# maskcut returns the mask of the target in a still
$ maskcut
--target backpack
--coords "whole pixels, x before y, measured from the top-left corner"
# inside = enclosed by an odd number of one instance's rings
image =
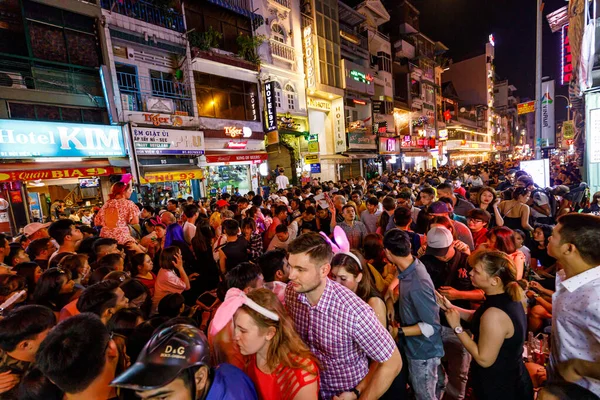
[[[544,193],[547,197],[549,201],[548,206],[549,204],[550,210],[550,215],[546,218],[553,218],[556,214],[558,206],[556,200],[555,196],[552,193],[552,189],[550,188],[536,188],[531,194],[531,198],[532,198],[534,203],[535,203],[535,199],[534,197],[536,193]]]

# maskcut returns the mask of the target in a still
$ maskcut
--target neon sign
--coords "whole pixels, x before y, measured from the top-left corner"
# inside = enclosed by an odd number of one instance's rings
[[[355,80],[363,83],[370,84],[374,79],[370,74],[366,74],[362,72],[355,70],[351,70],[349,73],[351,77]]]
[[[572,74],[573,70],[572,60],[571,49],[570,43],[568,35],[569,25],[565,25],[562,29],[561,36],[561,81],[562,85],[568,85],[571,79]]]
[[[307,88],[312,88],[316,86],[315,71],[315,58],[314,51],[312,30],[312,26],[309,25],[304,28],[303,34],[305,51],[305,55],[307,83]]]
[[[225,128],[224,126],[225,135],[229,136],[233,138],[240,137],[248,138],[252,136],[252,131],[250,128],[246,127],[241,128],[230,126],[226,126]]]
[[[237,142],[229,141],[226,146],[226,148],[231,149],[245,149],[247,146],[247,141]]]

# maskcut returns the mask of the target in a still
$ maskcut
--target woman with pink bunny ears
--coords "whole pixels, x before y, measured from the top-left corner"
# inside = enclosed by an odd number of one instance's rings
[[[319,395],[319,372],[318,361],[294,329],[292,321],[274,293],[266,289],[258,289],[246,294],[235,287],[228,291],[224,301],[215,314],[211,327],[211,334],[218,332],[233,321],[234,325],[234,339],[242,355],[248,357],[244,370],[254,383],[260,400],[317,400]]]

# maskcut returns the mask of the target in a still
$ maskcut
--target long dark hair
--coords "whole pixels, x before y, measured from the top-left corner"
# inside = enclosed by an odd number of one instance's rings
[[[553,228],[553,226],[545,224],[535,224],[534,229],[540,229],[544,235],[544,247],[548,247],[549,239],[552,234]]]
[[[129,271],[130,272],[132,277],[134,277],[139,274],[139,267],[143,265],[145,261],[146,256],[150,257],[151,260],[151,258],[148,254],[144,253],[137,253],[131,257],[131,261]]]
[[[381,293],[376,289],[372,275],[361,254],[356,251],[350,251],[361,261],[361,265],[358,264],[354,258],[346,254],[339,253],[334,256],[331,261],[331,268],[338,267],[342,267],[349,273],[356,277],[360,274],[362,274],[362,278],[357,287],[356,291],[356,295],[366,302],[373,297],[377,297],[382,298]]]
[[[34,292],[36,287],[35,278],[35,272],[39,265],[34,262],[22,262],[24,263],[17,264],[14,268],[18,276],[24,277],[26,281],[27,287],[30,294]]]
[[[45,305],[52,304],[57,307],[60,307],[61,296],[60,291],[64,283],[65,283],[72,279],[70,271],[59,268],[50,268],[43,273],[36,286],[33,296],[33,302],[36,304]],[[63,282],[63,278],[66,278],[66,282]]]
[[[191,243],[197,258],[199,254],[206,252],[210,249],[212,245],[211,240],[215,237],[214,232],[212,228],[209,224],[208,219],[201,218],[196,221],[196,230],[195,235],[192,239]]]
[[[175,260],[175,255],[181,252],[178,246],[169,246],[162,250],[160,254],[159,263],[160,268],[170,270],[174,270],[175,268],[173,263]]]

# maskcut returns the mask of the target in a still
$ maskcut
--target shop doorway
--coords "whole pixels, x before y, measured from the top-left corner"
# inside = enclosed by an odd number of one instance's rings
[[[281,141],[280,143],[268,146],[267,148],[269,165],[270,170],[274,170],[278,165],[284,169],[284,173],[288,178],[293,186],[298,184],[298,178],[296,168],[298,161],[294,154],[294,148],[290,145]],[[275,177],[271,177],[273,182]]]

